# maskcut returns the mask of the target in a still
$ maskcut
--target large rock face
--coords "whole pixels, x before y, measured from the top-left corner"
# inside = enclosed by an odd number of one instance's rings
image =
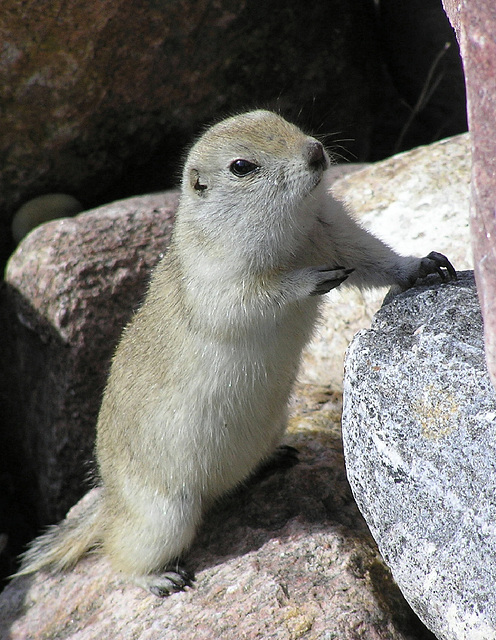
[[[371,329],[360,332],[350,346],[347,355],[344,388],[343,434],[348,476],[357,502],[383,555],[407,600],[430,629],[442,640],[493,640],[496,636],[496,398],[485,366],[481,316],[473,277],[466,271],[457,282],[419,286],[393,299],[377,313]]]
[[[137,3],[120,0],[51,2],[3,0],[0,15],[0,103],[0,155],[3,164],[0,179],[0,222],[6,226],[0,240],[8,237],[7,225],[16,207],[32,197],[57,190],[74,195],[88,208],[117,198],[169,187],[171,173],[177,170],[177,155],[198,128],[231,112],[262,105],[280,108],[285,115],[298,119],[313,130],[336,131],[359,142],[351,145],[357,157],[368,147],[373,104],[381,83],[378,58],[374,50],[373,15],[364,2],[351,5],[341,0],[304,5],[296,0],[267,3],[260,0],[253,2],[162,0]]]
[[[491,0],[443,0],[444,7],[456,31],[463,61],[467,88],[467,105],[473,157],[472,180],[472,241],[474,253],[475,270],[484,321],[486,352],[489,372],[496,387],[496,220],[494,203],[496,198],[496,143],[494,135],[496,116],[496,89],[494,81],[496,74],[496,4]]]

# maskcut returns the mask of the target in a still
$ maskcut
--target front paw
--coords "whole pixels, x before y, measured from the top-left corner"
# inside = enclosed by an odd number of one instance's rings
[[[322,295],[337,287],[345,281],[354,270],[353,268],[349,269],[339,266],[333,266],[326,265],[313,268],[316,282],[314,288],[310,293],[310,295]]]
[[[432,252],[420,260],[419,273],[419,278],[423,278],[430,274],[437,273],[443,281],[447,280],[457,280],[457,275],[455,269],[447,258],[443,254],[436,252]]]

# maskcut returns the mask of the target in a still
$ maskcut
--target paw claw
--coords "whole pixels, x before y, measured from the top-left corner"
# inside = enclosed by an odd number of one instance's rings
[[[345,268],[341,266],[326,265],[315,268],[315,272],[323,275],[317,282],[315,287],[310,294],[311,296],[318,295],[322,295],[337,287],[345,281],[354,270],[355,269]]]
[[[156,596],[161,598],[166,597],[176,592],[183,591],[188,587],[192,587],[195,578],[193,573],[178,565],[174,565],[166,568],[162,573],[152,574],[138,578],[136,581],[140,586],[146,589]]]
[[[450,280],[456,280],[457,276],[456,271],[448,259],[442,254],[434,251],[429,253],[426,257],[422,258],[420,264],[420,277],[422,278],[432,273],[437,273],[443,281]]]

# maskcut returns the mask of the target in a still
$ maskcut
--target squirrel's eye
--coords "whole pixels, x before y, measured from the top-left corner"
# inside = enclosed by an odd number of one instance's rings
[[[249,161],[241,159],[237,159],[230,164],[230,170],[235,176],[239,177],[243,177],[257,170],[259,166]]]
[[[207,189],[207,185],[201,184],[199,178],[198,178],[193,186],[193,188],[201,193]]]

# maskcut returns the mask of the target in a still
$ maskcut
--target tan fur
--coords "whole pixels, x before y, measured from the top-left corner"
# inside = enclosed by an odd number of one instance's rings
[[[115,568],[160,596],[188,583],[170,567],[190,546],[206,506],[247,477],[277,446],[285,430],[287,405],[303,347],[310,337],[318,314],[319,294],[345,281],[360,287],[392,284],[409,285],[426,272],[439,270],[439,260],[402,257],[360,227],[329,194],[325,169],[329,162],[317,142],[275,114],[262,110],[228,119],[208,130],[191,150],[184,169],[181,199],[171,246],[153,274],[145,302],[123,334],[114,359],[98,421],[97,452],[103,495],[92,522],[78,521],[78,543],[62,529],[53,529],[42,543],[35,541],[21,574],[46,565],[60,568],[72,564],[83,550],[100,542]],[[232,163],[241,158],[258,167],[243,177],[233,174]],[[74,543],[74,554],[66,551]]]

